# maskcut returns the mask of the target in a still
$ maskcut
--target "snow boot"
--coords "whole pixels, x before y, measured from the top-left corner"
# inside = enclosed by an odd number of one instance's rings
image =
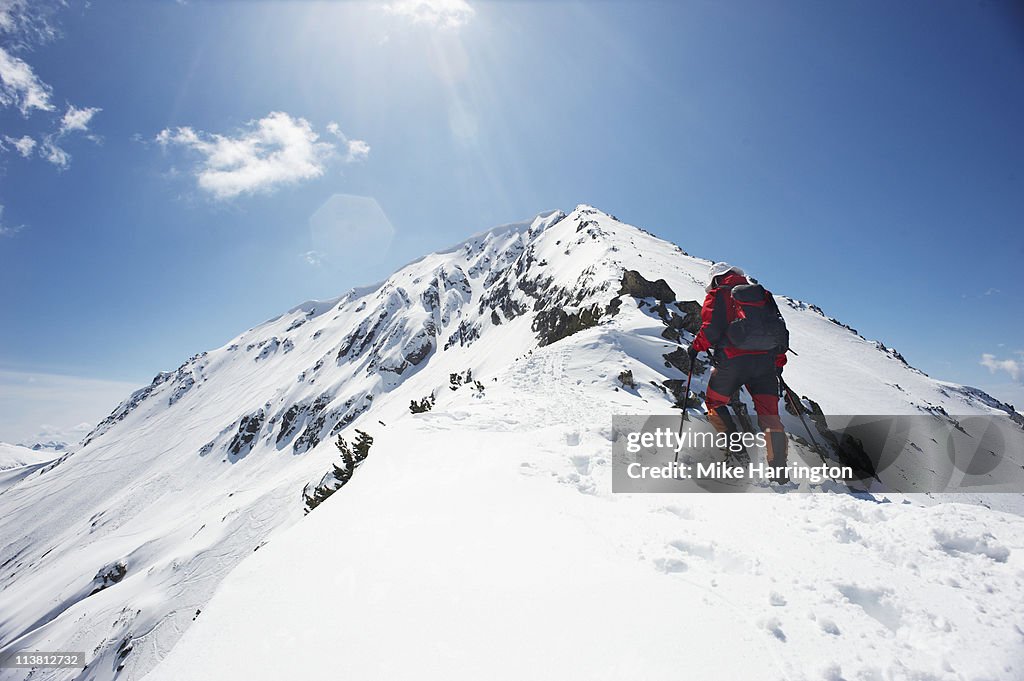
[[[774,479],[780,486],[789,482],[789,478],[785,471],[788,460],[788,441],[786,433],[779,430],[765,429],[766,441],[766,456],[768,465],[783,472]]]
[[[727,406],[723,406],[708,412],[708,420],[716,430],[729,436],[731,441],[734,434],[742,432],[737,428],[737,424]],[[745,465],[750,462],[749,452],[739,441],[723,449],[726,461],[734,465]]]

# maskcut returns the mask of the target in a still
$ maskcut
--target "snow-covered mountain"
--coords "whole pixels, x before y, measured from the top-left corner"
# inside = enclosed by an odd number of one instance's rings
[[[25,446],[20,444],[12,444],[0,442],[0,470],[5,470],[23,466],[54,458],[59,455],[54,452],[43,451]]]
[[[0,491],[55,459],[60,454],[53,451],[33,449],[22,445],[16,445],[0,442]]]
[[[67,441],[54,439],[37,441],[32,443],[19,442],[19,446],[25,447],[35,451],[42,451],[61,452],[67,450],[70,446]]]
[[[0,650],[83,650],[90,662],[86,671],[37,670],[28,678],[137,679],[156,668],[150,679],[293,678],[329,668],[353,678],[669,678],[688,668],[699,678],[812,678],[1020,678],[1024,521],[981,505],[883,504],[869,495],[758,495],[754,498],[610,494],[611,414],[672,412],[682,393],[686,354],[675,344],[691,338],[708,263],[588,205],[493,229],[407,265],[377,286],[351,290],[336,300],[307,302],[163,373],[123,402],[79,446],[0,489]],[[937,381],[910,367],[896,351],[862,337],[809,304],[778,296],[797,350],[785,377],[827,413],[1012,414],[1012,408],[972,388]],[[370,455],[346,486],[305,517],[307,497],[336,487],[337,435],[353,443],[358,428],[374,437]],[[747,650],[733,656],[696,649],[725,638]],[[698,373],[692,390],[703,391],[708,374]],[[0,670],[0,679],[21,678],[25,671]],[[787,416],[786,427],[799,436],[800,423]]]

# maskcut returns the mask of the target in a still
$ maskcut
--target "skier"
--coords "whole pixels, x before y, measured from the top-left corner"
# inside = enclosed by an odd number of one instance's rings
[[[787,440],[779,415],[780,378],[787,359],[785,353],[788,348],[788,333],[772,294],[747,277],[742,269],[719,261],[710,267],[706,298],[702,308],[702,326],[688,350],[691,367],[699,352],[713,351],[712,362],[713,367],[707,388],[706,401],[709,420],[718,432],[729,434],[739,431],[728,406],[731,397],[744,385],[752,397],[760,429],[766,434],[767,464],[774,467],[785,467],[787,459]],[[789,478],[779,477],[778,482],[786,482]]]

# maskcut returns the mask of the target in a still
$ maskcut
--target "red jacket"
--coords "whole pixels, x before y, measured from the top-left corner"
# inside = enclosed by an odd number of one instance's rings
[[[699,352],[707,351],[719,344],[727,358],[752,354],[768,354],[764,351],[741,350],[728,344],[725,333],[727,325],[737,318],[737,305],[726,291],[735,286],[749,283],[745,277],[733,272],[723,276],[716,287],[708,293],[702,307],[702,325],[691,346]],[[778,353],[775,362],[777,367],[783,367],[787,360],[785,353]],[[723,307],[726,313],[723,321],[721,314]],[[720,313],[716,317],[716,302]]]

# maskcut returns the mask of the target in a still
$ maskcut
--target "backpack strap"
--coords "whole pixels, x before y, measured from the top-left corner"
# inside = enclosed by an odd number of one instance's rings
[[[727,331],[730,321],[730,308],[735,304],[732,298],[730,286],[724,286],[716,289],[712,319],[709,329],[705,330],[705,335],[711,343],[716,351],[727,343]],[[709,330],[713,338],[708,335]]]

